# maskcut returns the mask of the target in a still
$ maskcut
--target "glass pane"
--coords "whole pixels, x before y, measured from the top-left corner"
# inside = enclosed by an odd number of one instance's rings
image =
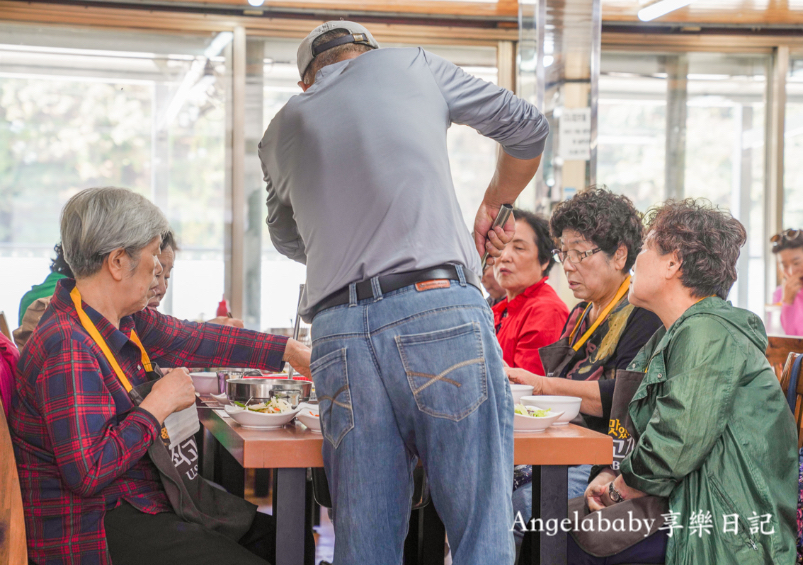
[[[686,134],[685,195],[706,198],[716,205],[730,210],[747,228],[748,240],[743,248],[739,264],[740,276],[729,297],[736,304],[763,316],[765,302],[764,289],[764,254],[766,247],[764,240],[764,127],[767,57],[755,55],[734,55],[703,53],[689,53]]]
[[[448,130],[447,141],[453,180],[467,229],[472,229],[475,215],[494,170],[496,161],[496,143],[482,136],[468,126],[454,125]],[[266,226],[262,236],[261,323],[263,328],[287,332],[293,325],[297,303],[299,285],[305,281],[306,267],[279,254],[272,245]],[[263,126],[265,130],[273,117],[292,96],[301,92],[297,84],[299,79],[296,63],[297,41],[265,40]],[[429,50],[461,66],[474,75],[494,83],[497,81],[497,70],[495,65],[496,49],[455,46],[444,47],[424,46]],[[403,47],[399,44],[383,44],[383,47]]]
[[[803,53],[798,53],[791,58],[789,74],[787,78],[787,100],[785,122],[784,185],[785,189],[783,211],[784,227],[803,227],[803,75]]]
[[[602,51],[601,60],[601,72],[599,83],[597,182],[629,197],[638,209],[643,211],[663,198],[664,191],[664,169],[666,126],[666,100],[667,80],[659,55],[636,55]]]
[[[764,307],[763,263],[765,246],[763,241],[764,125],[767,56],[698,53],[664,54],[639,54],[603,51],[601,64],[599,115],[598,181],[631,198],[641,211],[668,198],[667,167],[682,168],[678,175],[682,180],[680,197],[706,198],[716,205],[730,210],[747,228],[749,240],[743,249],[739,265],[740,276],[729,297],[736,304],[763,315]],[[676,86],[671,96],[685,98],[685,122],[677,124],[678,112],[668,116],[669,82]],[[680,136],[683,158],[667,163],[667,149]],[[669,72],[681,73],[680,81],[670,81]]]
[[[3,277],[0,306],[15,323],[21,294],[46,277],[53,246],[59,239],[59,212],[71,195],[87,187],[113,185],[130,188],[152,199],[164,211],[176,233],[181,249],[162,311],[186,318],[211,317],[223,291],[223,213],[224,205],[225,59],[219,55],[231,35],[175,36],[2,25],[0,29],[0,160],[0,272],[15,273],[15,277]]]

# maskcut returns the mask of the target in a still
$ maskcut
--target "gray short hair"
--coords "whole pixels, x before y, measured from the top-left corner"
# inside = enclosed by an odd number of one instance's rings
[[[305,84],[311,85],[317,72],[326,66],[339,62],[344,55],[350,53],[362,53],[373,50],[373,47],[367,45],[351,43],[347,43],[333,48],[323,52],[314,57],[305,71],[302,79]],[[344,29],[335,29],[321,35],[313,41],[313,48],[317,47],[332,40],[351,34],[351,31]]]
[[[156,237],[162,237],[170,228],[167,220],[159,208],[144,197],[128,189],[113,187],[103,187],[83,190],[71,198],[62,210],[61,219],[61,238],[65,258],[76,278],[88,277],[99,271],[105,258],[114,250],[121,248],[136,261],[141,250]]]

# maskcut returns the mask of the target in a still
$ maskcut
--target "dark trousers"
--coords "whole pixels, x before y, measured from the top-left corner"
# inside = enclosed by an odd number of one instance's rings
[[[620,553],[607,557],[596,557],[587,553],[577,545],[572,536],[568,535],[567,560],[570,565],[609,565],[632,564],[664,564],[668,538],[666,530],[660,530]]]
[[[196,524],[185,522],[172,511],[153,515],[142,513],[124,501],[120,506],[106,513],[104,522],[108,547],[114,565],[263,565],[272,560],[275,552],[275,526],[272,516],[257,512],[249,531],[237,542]]]

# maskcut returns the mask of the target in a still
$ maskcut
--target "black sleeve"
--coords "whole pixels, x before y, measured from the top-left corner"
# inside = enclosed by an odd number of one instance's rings
[[[653,335],[662,325],[660,320],[657,315],[645,309],[636,307],[631,314],[628,320],[627,325],[622,335],[619,340],[616,351],[614,355],[615,363],[615,369],[623,370],[627,369],[632,360]]]
[[[602,407],[602,411],[603,413],[602,418],[606,423],[610,418],[610,412],[611,412],[613,396],[615,384],[615,379],[598,380]]]

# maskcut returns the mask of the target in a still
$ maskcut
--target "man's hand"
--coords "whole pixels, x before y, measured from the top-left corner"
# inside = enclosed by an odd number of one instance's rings
[[[311,378],[310,366],[311,352],[310,348],[291,338],[287,343],[283,358],[284,361],[289,362],[292,367],[300,374],[308,378]]]
[[[603,501],[603,496],[607,496],[608,484],[616,478],[616,473],[609,467],[598,474],[588,486],[584,494],[589,510],[593,512],[600,510],[606,506]]]
[[[505,366],[504,370],[508,378],[511,383],[529,385],[533,386],[532,395],[540,395],[544,394],[544,383],[546,377],[539,376],[520,368],[512,368]]]
[[[175,412],[186,409],[195,402],[195,390],[191,376],[186,368],[167,369],[164,376],[156,382],[150,392],[139,406],[149,412],[162,424],[167,416]]]
[[[793,304],[797,295],[803,287],[803,280],[798,277],[784,277],[782,284],[783,293],[782,298],[783,303],[788,304]]]
[[[499,257],[506,244],[512,239],[515,232],[515,220],[512,213],[503,227],[498,226],[492,230],[491,227],[499,212],[501,206],[496,206],[483,201],[475,219],[474,232],[475,245],[481,257],[486,251],[490,254],[486,264],[492,265],[495,257]]]

